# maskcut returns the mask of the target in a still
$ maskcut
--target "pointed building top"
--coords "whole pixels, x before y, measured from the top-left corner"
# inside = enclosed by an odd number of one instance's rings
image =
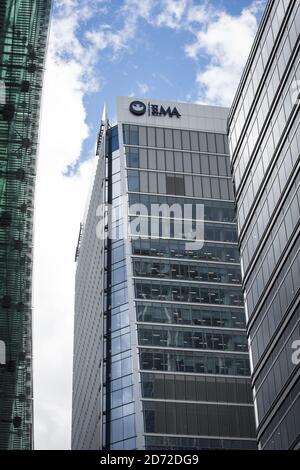
[[[101,120],[104,125],[108,120],[107,109],[106,103],[104,103],[102,115],[102,119]]]

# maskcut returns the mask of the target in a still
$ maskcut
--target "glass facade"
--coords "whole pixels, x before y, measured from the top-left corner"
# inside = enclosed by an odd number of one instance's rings
[[[5,345],[5,359],[0,365],[0,449],[31,449],[33,445],[32,356],[32,261],[34,193],[41,90],[50,11],[51,0],[1,0],[0,7],[0,186],[0,343]]]
[[[98,150],[100,155],[88,215],[84,225],[82,241],[80,245],[78,264],[76,275],[75,320],[73,386],[72,449],[132,449],[136,448],[135,437],[135,420],[130,331],[128,304],[127,278],[123,232],[122,201],[120,195],[120,158],[117,126],[110,128],[104,123],[105,129],[103,140]],[[117,216],[112,216],[112,208],[116,210]]]
[[[141,394],[144,422],[145,448],[151,449],[228,448],[255,448],[254,433],[254,417],[249,376],[250,372],[245,325],[233,195],[226,134],[123,124],[123,133],[126,160],[129,210],[137,204],[145,206],[150,214],[152,206],[178,204],[183,210],[186,205],[203,204],[204,245],[200,248],[187,247],[186,243],[175,235],[176,221],[166,219],[163,223],[170,223],[170,236],[165,236],[162,229],[158,236],[147,236],[156,217],[150,215],[140,217],[141,224],[139,236],[132,238],[131,247],[136,319],[141,377]]]
[[[299,449],[300,436],[299,391],[300,374],[299,365],[292,359],[296,342],[300,340],[299,311],[300,267],[299,261],[300,183],[299,163],[300,143],[299,135],[300,61],[300,5],[298,1],[274,0],[269,1],[229,117],[229,138],[235,187],[244,294],[246,307],[248,337],[251,351],[252,373],[252,385],[255,403],[258,442],[261,449]]]
[[[89,210],[81,238],[76,277],[72,448],[77,449],[235,449],[256,449],[254,411],[250,380],[250,365],[248,352],[233,194],[226,130],[228,112],[223,109],[223,132],[191,130],[173,127],[129,124],[126,118],[119,117],[118,125],[111,128],[106,121],[100,134],[99,159]],[[191,231],[182,239],[177,232],[189,220],[193,229],[199,222],[203,227],[199,245],[193,242]],[[175,212],[151,214],[154,205],[176,208]],[[112,208],[105,208],[99,236],[97,216],[102,203]],[[139,226],[136,234],[131,231],[134,224]],[[185,211],[186,205],[192,208],[189,216]],[[204,209],[198,213],[196,209],[198,203]],[[136,213],[136,207],[144,208],[142,212]],[[185,217],[178,217],[177,207]]]

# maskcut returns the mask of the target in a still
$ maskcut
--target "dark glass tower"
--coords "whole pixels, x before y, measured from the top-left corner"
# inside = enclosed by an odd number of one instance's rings
[[[32,387],[32,350],[31,289],[32,267],[32,241],[34,190],[41,90],[50,10],[50,0],[1,0],[0,5],[0,344],[1,348],[0,363],[0,449],[31,449],[33,445],[32,438],[33,416]]]
[[[300,306],[299,302],[300,276],[300,175],[299,171],[300,135],[299,105],[300,79],[300,2],[292,0],[275,0],[268,3],[237,93],[229,118],[229,135],[236,196],[240,251],[242,260],[243,287],[246,305],[247,326],[252,362],[252,384],[255,402],[258,441],[261,449],[300,449],[300,370],[295,349],[300,338]]]
[[[107,118],[103,117],[98,144],[98,163],[86,221],[81,227],[76,256],[77,262],[75,312],[72,442],[73,449],[192,449],[217,448],[252,449],[256,448],[254,415],[250,383],[250,375],[233,196],[226,132],[227,109],[186,104],[134,101],[129,98],[117,98],[117,126],[110,127]],[[176,230],[191,218],[194,226],[201,221],[203,229],[200,247],[194,244],[191,233],[181,238]],[[197,204],[204,210],[181,217],[176,210],[189,206],[195,209]],[[162,212],[153,214],[154,205],[160,205]],[[131,229],[127,237],[127,226]]]

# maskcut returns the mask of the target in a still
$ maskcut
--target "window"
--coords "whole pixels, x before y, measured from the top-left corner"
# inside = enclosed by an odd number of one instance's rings
[[[158,193],[162,194],[166,194],[166,175],[162,173],[158,173],[157,175],[158,179]]]
[[[128,126],[124,126],[124,135],[125,143],[127,144],[134,145],[138,145],[139,143],[139,135],[138,126],[130,125]]]
[[[227,172],[227,168],[228,162],[227,164],[228,159],[229,158],[225,157],[218,156],[217,158],[218,162],[219,174],[221,176],[226,176],[230,174]]]
[[[156,163],[156,151],[154,150],[148,150],[148,169],[152,169],[155,170],[157,168]]]
[[[228,183],[228,180],[221,178],[219,179],[221,194],[221,199],[225,199],[228,200],[229,198],[228,184],[230,184],[231,182]]]
[[[183,162],[184,172],[191,173],[192,171],[191,154],[189,153],[183,153]]]
[[[140,190],[143,192],[148,192],[148,176],[147,172],[140,171]]]
[[[123,266],[119,268],[112,271],[112,282],[113,284],[117,284],[125,281],[126,279],[126,275],[125,266]]]
[[[149,174],[149,192],[152,193],[157,193],[157,173],[151,172]]]
[[[156,139],[157,147],[164,148],[164,130],[161,128],[156,128]]]
[[[210,179],[211,185],[212,195],[213,199],[220,199],[220,191],[218,178],[212,178]]]
[[[182,148],[185,150],[190,150],[190,140],[189,131],[182,131]]]
[[[130,170],[128,172],[128,190],[131,191],[135,191],[135,192],[139,191],[139,173],[138,171]]]
[[[166,403],[166,419],[165,417],[166,425],[166,432],[171,434],[176,428],[176,421],[174,412],[173,408],[172,403]]]
[[[112,442],[115,442],[123,439],[123,426],[122,419],[118,419],[111,422],[111,438]]]
[[[176,195],[185,195],[184,182],[184,177],[182,176],[175,176],[175,187]]]
[[[174,182],[175,184],[174,177],[170,175],[166,175],[166,190],[167,194],[175,194],[175,189]]]
[[[147,131],[146,127],[140,126],[139,127],[139,145],[143,146],[147,146]]]
[[[194,196],[197,197],[201,198],[203,196],[202,191],[201,177],[199,176],[195,176],[193,177],[194,187]]]
[[[147,127],[148,142],[148,146],[150,147],[154,147],[156,146],[155,137],[155,128],[149,127]]]
[[[162,150],[157,150],[157,169],[161,170],[165,170],[165,152]]]
[[[174,399],[175,397],[175,389],[174,376],[172,375],[166,375],[165,378],[165,397],[169,399]]]
[[[169,170],[174,171],[174,165],[173,152],[170,151],[166,151],[166,170]]]
[[[179,130],[173,130],[174,147],[174,148],[179,149],[183,148],[182,147],[181,142],[181,134]]]
[[[165,147],[168,148],[173,148],[173,144],[172,131],[171,129],[166,129],[164,130],[165,136]]]
[[[125,125],[124,123],[123,128],[123,136],[124,144],[129,144],[129,125]]]
[[[193,187],[193,177],[188,175],[184,177],[185,181],[185,185],[186,191],[185,195],[193,197],[194,196]],[[197,196],[196,193],[195,196]]]
[[[180,176],[166,175],[166,190],[167,194],[182,195],[186,194],[185,193],[184,177]]]
[[[145,169],[147,169],[147,150],[145,149],[139,149],[139,154],[140,168]]]
[[[208,158],[210,158],[206,155],[201,155],[201,173],[204,174],[208,175],[209,173],[209,162]]]
[[[210,174],[213,175],[219,175],[218,171],[217,162],[217,157],[214,155],[210,155],[209,158],[210,170]]]
[[[209,133],[207,134],[208,152],[212,153],[216,153],[216,147],[215,134],[211,133]]]
[[[138,149],[136,148],[129,148],[126,153],[127,159],[127,165],[128,167],[139,168],[139,156]]]
[[[174,152],[175,167],[175,171],[178,172],[183,172],[183,161],[182,152]]]
[[[203,195],[204,198],[210,198],[212,197],[211,193],[210,184],[210,178],[206,177],[202,177],[202,181]]]
[[[191,131],[190,134],[191,146],[191,150],[195,151],[199,151],[198,133],[194,131]]]
[[[123,418],[124,432],[124,439],[132,437],[135,435],[135,424],[134,415],[130,415]]]
[[[223,154],[227,153],[225,151],[224,139],[226,139],[226,137],[221,134],[216,134],[216,141],[217,153],[221,153]]]
[[[197,375],[195,379],[196,381],[196,397],[197,401],[206,401],[206,395],[205,378],[203,377],[197,377]]]
[[[119,148],[118,135],[118,127],[116,126],[111,129],[111,151],[113,152]]]
[[[200,168],[200,156],[201,155],[192,153],[191,155],[192,161],[192,172],[198,174],[200,174],[201,173]]]
[[[199,136],[200,152],[207,152],[208,150],[207,144],[206,133],[200,131]]]

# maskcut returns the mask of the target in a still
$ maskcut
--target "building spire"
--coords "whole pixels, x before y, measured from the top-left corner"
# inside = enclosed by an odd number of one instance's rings
[[[104,125],[108,124],[108,116],[106,103],[104,103],[102,115],[101,122],[101,126],[102,124]]]
[[[104,103],[102,115],[98,137],[97,146],[96,155],[99,155],[101,145],[104,132],[109,126],[108,116],[106,103]]]

